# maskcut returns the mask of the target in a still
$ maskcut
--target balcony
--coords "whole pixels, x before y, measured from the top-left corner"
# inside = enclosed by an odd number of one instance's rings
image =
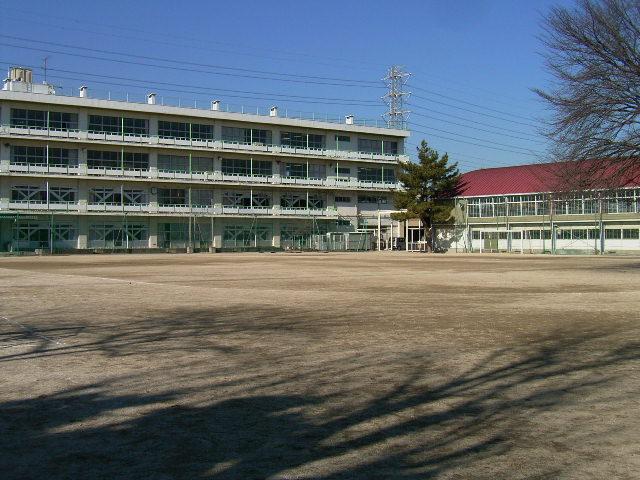
[[[159,145],[184,147],[222,151],[257,152],[307,157],[326,157],[332,159],[341,159],[353,161],[362,160],[372,160],[393,162],[398,161],[409,161],[408,155],[352,151],[321,148],[305,148],[271,144],[234,142],[217,139],[196,139],[150,136],[152,135],[110,133],[73,129],[57,129],[42,127],[27,127],[3,125],[0,129],[0,135],[10,135],[85,140],[91,140],[109,143],[125,143],[139,145]]]
[[[87,206],[87,211],[94,212],[149,212],[149,204],[133,204],[111,203],[89,203]]]
[[[149,178],[150,174],[149,170],[135,169],[124,169],[116,167],[88,167],[87,170],[87,174],[91,176],[114,176],[118,177],[141,178]]]
[[[86,139],[108,142],[121,142],[139,144],[150,144],[150,139],[149,135],[123,133],[125,134],[118,133],[100,132],[89,130],[87,133]]]
[[[24,173],[58,174],[75,175],[79,175],[79,167],[76,165],[72,166],[58,165],[36,164],[10,163],[9,167],[9,171],[13,172]]]
[[[10,201],[8,207],[12,210],[44,211],[49,211],[62,212],[66,211],[71,212],[78,212],[78,202],[55,202],[47,203],[43,201]]]

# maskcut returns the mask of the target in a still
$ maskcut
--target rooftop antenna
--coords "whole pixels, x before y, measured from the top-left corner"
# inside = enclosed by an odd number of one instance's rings
[[[408,77],[412,74],[404,71],[402,66],[394,65],[389,68],[387,74],[383,80],[388,88],[388,93],[382,97],[389,108],[388,112],[383,115],[389,128],[396,128],[401,129],[406,128],[406,116],[411,112],[404,109],[404,97],[410,95],[410,92],[404,92]]]

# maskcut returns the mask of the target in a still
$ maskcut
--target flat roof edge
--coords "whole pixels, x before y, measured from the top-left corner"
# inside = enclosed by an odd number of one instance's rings
[[[410,136],[410,130],[392,129],[388,128],[327,122],[312,120],[290,118],[209,110],[185,107],[181,107],[91,98],[8,91],[0,89],[0,99],[46,104],[66,105],[87,108],[93,108],[115,110],[126,110],[130,111],[201,118],[206,118],[214,120],[223,120],[270,125],[281,125],[333,131],[343,131],[405,138]]]

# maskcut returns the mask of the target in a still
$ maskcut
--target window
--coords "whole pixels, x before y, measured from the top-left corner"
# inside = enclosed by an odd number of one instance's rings
[[[226,175],[251,176],[251,161],[248,159],[224,159],[223,157],[221,166],[222,168],[222,173]]]
[[[88,128],[90,132],[103,133],[117,134],[121,134],[121,121],[120,117],[112,116],[90,115]]]
[[[389,183],[395,183],[395,172],[394,170],[389,168],[390,169],[383,169],[383,181]]]
[[[106,188],[92,188],[89,193],[89,204],[108,205],[122,205],[122,197],[120,189]]]
[[[347,196],[336,196],[335,198],[335,202],[338,203],[351,203],[351,197]]]
[[[625,239],[639,239],[640,237],[640,230],[636,228],[637,229],[623,229],[622,232],[622,237]]]
[[[46,147],[20,146],[12,145],[10,151],[10,160],[12,164],[21,165],[46,165],[47,161],[46,156]]]
[[[78,150],[74,149],[54,148],[49,148],[49,165],[59,167],[73,167],[78,165]]]
[[[147,205],[146,196],[144,190],[134,189],[123,189],[122,194],[122,198],[123,204],[128,205]]]
[[[315,164],[309,164],[308,167],[308,174],[309,178],[316,179],[322,179],[326,178],[326,169],[325,165]]]
[[[293,132],[281,132],[281,145],[296,148],[306,148],[323,149],[325,145],[325,136],[317,134],[308,134]]]
[[[53,241],[72,241],[76,239],[76,230],[75,226],[67,224],[55,224],[53,228]]]
[[[272,143],[272,133],[270,130],[254,129],[230,127],[222,126],[222,140],[224,141],[245,144],[254,144],[256,143],[268,145]]]
[[[531,239],[540,239],[541,237],[541,232],[538,230],[529,230],[528,232],[527,230],[525,237]]]
[[[480,231],[474,230],[472,232],[472,239],[475,240],[480,240]]]
[[[78,127],[78,114],[74,113],[56,112],[49,112],[49,126],[51,129],[62,130],[76,130]]]
[[[572,232],[572,239],[587,239],[588,235],[587,230],[585,229],[573,229]]]
[[[252,206],[262,208],[269,208],[271,205],[271,195],[266,192],[253,192],[252,199]]]
[[[290,178],[307,178],[307,163],[286,163],[283,167],[284,171],[282,176]]]
[[[47,112],[38,110],[15,109],[11,109],[10,123],[11,127],[24,127],[43,128],[47,128]]]
[[[366,167],[358,167],[357,175],[358,181],[377,182],[382,182],[382,168]]]
[[[398,141],[386,141],[374,139],[359,138],[358,141],[358,151],[365,153],[396,155],[398,154]]]
[[[98,133],[121,134],[148,136],[149,132],[149,121],[145,119],[129,118],[124,118],[115,116],[89,115],[89,131]]]
[[[11,197],[11,202],[45,204],[47,200],[46,190],[42,186],[26,185],[12,186]]]
[[[87,150],[87,164],[89,168],[121,168],[120,159],[120,152],[114,151],[103,151]]]
[[[337,175],[341,176],[345,176],[347,177],[351,175],[351,168],[349,167],[337,167],[337,172],[336,170]]]
[[[158,167],[159,171],[168,172],[189,172],[189,159],[187,156],[165,155],[158,155]]]
[[[199,189],[192,189],[191,194],[191,204],[194,206],[203,207],[207,207],[213,205],[213,193],[211,190]]]
[[[251,176],[270,176],[273,174],[272,169],[272,162],[268,160],[256,160],[252,161],[249,159],[222,159],[222,173],[226,175]]]
[[[358,203],[367,204],[387,204],[387,198],[385,197],[381,197],[369,195],[359,195],[358,198]]]
[[[125,152],[124,155],[123,168],[127,170],[149,170],[149,156],[147,153],[129,152]]]
[[[320,149],[324,149],[325,145],[325,136],[323,135],[313,134],[309,134],[308,137],[308,148]]]
[[[213,125],[207,124],[191,124],[191,138],[195,140],[213,140]]]
[[[187,205],[187,198],[185,189],[171,189],[160,188],[158,191],[158,204],[161,206],[183,206]]]
[[[250,192],[225,191],[223,194],[223,206],[229,207],[233,207],[248,208],[251,206],[251,196]]]
[[[214,172],[214,163],[213,158],[203,157],[191,157],[191,171],[195,173]]]
[[[285,208],[294,209],[307,209],[307,198],[306,194],[296,193],[285,193],[281,195],[281,207]]]
[[[308,197],[308,208],[315,209],[323,209],[324,207],[324,198],[322,195],[314,193],[315,194],[309,194]]]
[[[351,140],[350,136],[342,135],[335,135],[336,149],[338,150],[342,149],[343,150],[347,149],[350,145]]]
[[[587,238],[590,239],[599,239],[600,237],[600,233],[599,229],[589,229],[587,232]]]
[[[124,131],[124,135],[128,135],[149,136],[149,123],[147,119],[127,118],[125,117],[123,121]]]
[[[252,164],[252,170],[253,168],[252,174],[255,176],[270,176],[273,174],[272,167],[272,162],[268,160],[265,161],[261,160],[254,160]]]
[[[53,204],[66,204],[75,203],[76,199],[76,193],[75,188],[71,187],[62,187],[50,186],[49,191],[49,202]]]
[[[516,231],[512,232],[512,239],[516,240],[520,240],[521,238],[522,233],[519,231]]]
[[[180,122],[158,121],[158,134],[160,138],[168,138],[189,139],[189,124]]]
[[[608,239],[621,239],[621,229],[605,229],[605,238]]]
[[[382,153],[382,140],[365,139],[361,138],[358,141],[358,151],[365,153]]]
[[[296,148],[306,148],[306,135],[301,133],[289,132],[281,132],[281,145]]]

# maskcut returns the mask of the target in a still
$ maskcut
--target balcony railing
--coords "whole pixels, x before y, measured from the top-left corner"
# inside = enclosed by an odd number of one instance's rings
[[[207,215],[262,216],[329,217],[337,217],[337,210],[333,208],[301,208],[272,206],[268,207],[218,206],[178,204],[174,205],[158,205],[157,213],[185,214],[192,215],[196,214]],[[9,210],[48,212],[80,212],[80,204],[75,202],[66,202],[52,203],[24,201],[11,201],[8,205]],[[100,212],[109,213],[156,213],[156,209],[149,204],[126,204],[111,202],[109,203],[88,203],[85,208],[89,212],[96,213]]]
[[[272,144],[235,142],[218,139],[196,139],[154,136],[137,134],[126,134],[90,131],[85,131],[77,129],[54,129],[43,127],[12,126],[2,125],[0,129],[0,134],[8,134],[24,136],[29,136],[63,138],[82,140],[86,139],[107,142],[129,143],[141,145],[151,145],[155,144],[188,147],[193,147],[217,150],[226,150],[283,154],[294,156],[323,157],[350,160],[376,160],[385,161],[408,160],[408,155],[403,154],[366,152],[308,147],[296,147]]]
[[[238,174],[223,174],[219,172],[194,172],[159,170],[157,177],[161,179],[190,180],[220,183],[234,183],[267,185],[271,184],[275,185],[280,184],[306,186],[335,187],[351,189],[360,189],[381,190],[398,189],[402,186],[396,182],[382,182],[360,181],[352,177],[341,177],[329,176],[325,178],[304,178],[296,177],[244,175]],[[9,172],[26,173],[72,175],[80,175],[81,169],[77,166],[57,166],[42,164],[23,164],[9,163]],[[125,169],[113,167],[91,167],[86,169],[87,175],[91,176],[137,178],[152,178],[150,170],[130,169]]]

